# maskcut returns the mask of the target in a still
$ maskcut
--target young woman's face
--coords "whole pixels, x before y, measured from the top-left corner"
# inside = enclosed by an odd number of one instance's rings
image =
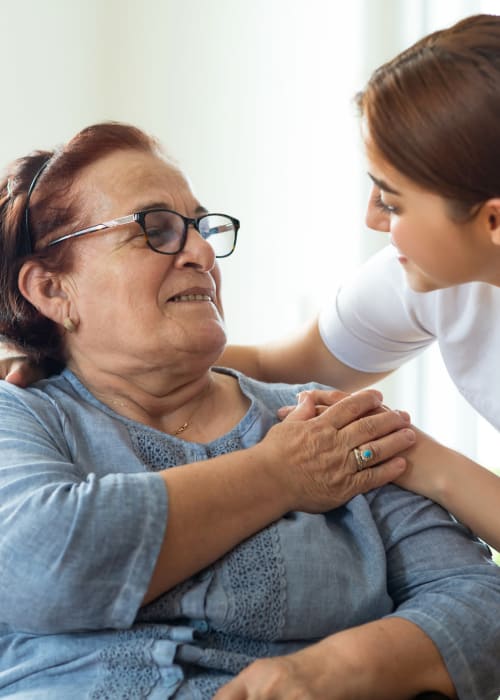
[[[397,171],[376,152],[367,136],[365,140],[368,164],[368,172],[373,184],[366,215],[366,223],[370,228],[390,234],[391,242],[399,252],[399,260],[405,271],[409,286],[416,291],[424,292],[477,280],[487,281],[498,284],[499,280],[494,281],[491,275],[498,275],[499,260],[492,267],[492,244],[484,228],[484,217],[476,217],[464,223],[458,223],[451,218],[447,199],[423,189]]]

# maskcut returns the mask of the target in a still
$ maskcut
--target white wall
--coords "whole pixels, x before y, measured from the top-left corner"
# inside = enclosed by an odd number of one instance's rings
[[[338,17],[338,3],[313,0],[22,0],[0,0],[0,61],[9,68],[3,87],[5,97],[0,152],[2,162],[37,146],[47,146],[65,139],[88,122],[111,118],[134,122],[159,136],[191,176],[198,194],[208,207],[228,211],[243,221],[237,253],[224,263],[226,313],[231,339],[238,341],[262,340],[291,330],[318,307],[346,265],[354,265],[359,257],[362,213],[357,125],[350,97],[360,84],[362,2],[348,2]]]

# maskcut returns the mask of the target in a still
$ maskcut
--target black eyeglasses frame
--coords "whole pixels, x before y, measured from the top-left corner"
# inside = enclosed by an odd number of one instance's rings
[[[69,239],[83,236],[91,233],[121,225],[135,222],[139,224],[144,234],[148,246],[156,253],[168,255],[175,255],[182,251],[186,243],[189,226],[193,226],[205,241],[210,237],[200,230],[200,222],[208,217],[217,216],[223,217],[230,220],[234,229],[234,239],[231,251],[223,255],[216,255],[217,258],[224,258],[230,256],[236,247],[237,236],[240,225],[239,220],[229,215],[215,212],[208,212],[196,218],[187,217],[174,210],[162,207],[153,207],[121,217],[117,218],[61,236],[49,242],[46,247],[50,247]],[[165,212],[177,215],[184,221],[184,230],[177,250],[173,251],[163,251],[156,248],[150,242],[145,225],[145,218],[148,213],[153,213],[156,212]]]

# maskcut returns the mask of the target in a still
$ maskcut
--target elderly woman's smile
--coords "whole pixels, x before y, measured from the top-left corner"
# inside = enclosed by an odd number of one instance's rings
[[[201,289],[195,289],[193,290],[187,290],[172,297],[167,301],[172,302],[201,302],[205,301],[212,302],[214,301],[214,294],[210,291],[205,290]]]

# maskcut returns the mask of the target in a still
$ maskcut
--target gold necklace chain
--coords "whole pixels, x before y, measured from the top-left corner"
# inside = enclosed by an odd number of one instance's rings
[[[206,388],[203,390],[198,399],[197,405],[191,414],[183,424],[173,431],[172,435],[177,436],[181,434],[190,427],[192,419],[203,403],[204,395],[207,394],[210,388],[210,384],[208,384]]]
[[[181,434],[189,428],[192,420],[197,411],[199,410],[203,402],[204,397],[208,392],[210,388],[210,384],[209,383],[201,393],[198,398],[197,404],[192,412],[185,422],[182,424],[171,433],[173,436],[177,436]],[[124,408],[128,407],[130,405],[126,401],[115,399],[108,399],[108,403]]]

